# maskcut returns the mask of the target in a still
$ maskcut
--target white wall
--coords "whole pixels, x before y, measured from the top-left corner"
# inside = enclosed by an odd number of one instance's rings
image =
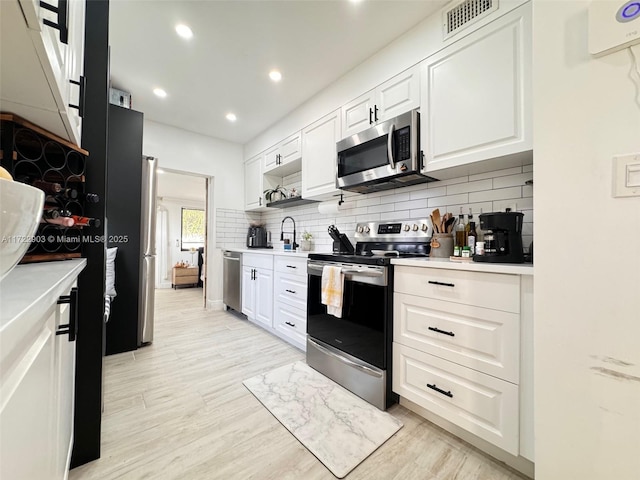
[[[640,152],[640,106],[634,102],[635,88],[629,77],[631,65],[629,51],[622,51],[596,60],[588,54],[587,11],[589,2],[536,0],[534,4],[534,213],[536,229],[535,246],[535,385],[536,479],[630,480],[640,478],[640,255],[637,245],[640,234],[640,198],[611,198],[611,167],[613,154]],[[640,60],[640,46],[635,46],[636,57]]]
[[[215,217],[214,213],[216,208],[234,208],[244,204],[243,185],[244,175],[242,149],[241,145],[224,141],[154,122],[144,120],[143,154],[159,158],[159,167],[180,171],[196,173],[212,177],[209,195],[208,225],[211,233],[208,237],[208,243],[205,249],[207,253],[207,276],[206,297],[208,306],[221,306],[222,288],[221,280],[222,264],[221,251],[215,247]]]

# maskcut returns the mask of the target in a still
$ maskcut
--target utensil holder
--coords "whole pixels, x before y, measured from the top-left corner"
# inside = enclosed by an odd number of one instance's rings
[[[430,257],[435,258],[449,258],[453,253],[454,241],[452,233],[433,233],[431,241],[430,250]]]

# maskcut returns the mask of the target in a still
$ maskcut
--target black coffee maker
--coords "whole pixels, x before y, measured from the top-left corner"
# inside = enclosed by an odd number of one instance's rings
[[[480,223],[480,229],[484,231],[485,252],[484,255],[474,255],[472,259],[476,262],[505,263],[524,263],[524,259],[522,239],[522,227],[524,214],[517,212],[511,212],[508,208],[506,212],[498,212],[479,215]]]

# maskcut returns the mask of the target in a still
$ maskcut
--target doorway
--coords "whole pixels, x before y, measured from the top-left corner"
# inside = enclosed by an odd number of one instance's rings
[[[158,168],[157,197],[156,248],[157,253],[156,288],[164,289],[175,288],[198,288],[202,290],[203,304],[205,304],[206,290],[206,243],[211,222],[208,221],[209,208],[208,201],[208,187],[210,183],[210,177],[202,175],[162,168]]]

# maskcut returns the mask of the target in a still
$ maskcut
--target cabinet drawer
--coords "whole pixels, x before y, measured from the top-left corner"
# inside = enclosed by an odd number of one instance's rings
[[[297,275],[293,275],[276,272],[275,291],[275,300],[283,302],[300,309],[306,312],[307,300],[307,281],[306,277],[301,277]]]
[[[396,293],[394,297],[394,340],[399,343],[517,384],[519,380],[519,357],[520,331],[518,314],[447,302],[411,295]]]
[[[519,423],[518,386],[402,345],[393,343],[393,391],[428,410],[514,455],[519,455]]]
[[[197,278],[198,273],[198,269],[196,268],[174,268],[173,271],[173,276],[174,278],[185,277],[195,277]]]
[[[297,257],[277,256],[277,254],[274,258],[275,266],[275,271],[285,273],[304,276],[306,280],[307,257]]]
[[[248,254],[244,253],[242,257],[243,266],[247,266],[251,267],[260,268],[268,270],[273,270],[273,255],[269,254]]]
[[[276,331],[292,343],[302,349],[306,349],[306,311],[291,306],[281,302],[277,302],[275,310],[275,320],[274,322]]]
[[[516,313],[520,312],[520,275],[514,275],[464,271],[417,267],[397,266],[395,272],[394,292],[403,293],[441,300]]]

